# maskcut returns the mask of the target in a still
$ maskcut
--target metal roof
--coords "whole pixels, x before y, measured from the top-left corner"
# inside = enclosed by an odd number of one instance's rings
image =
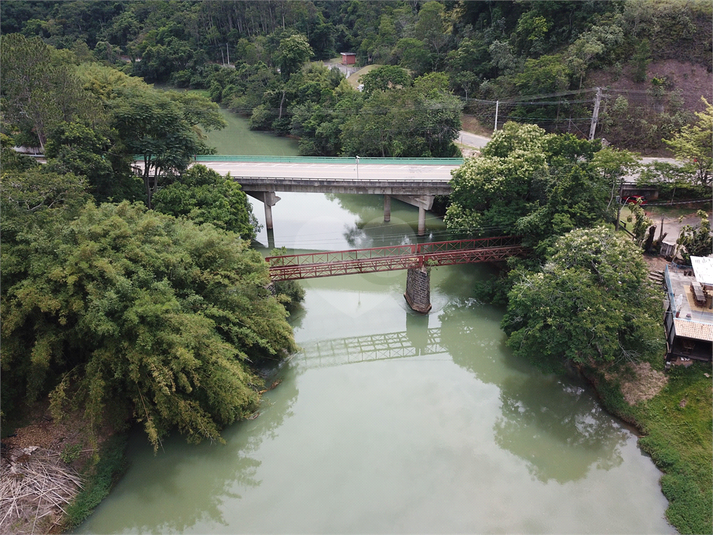
[[[691,256],[691,262],[696,279],[700,284],[713,285],[713,258],[709,257],[703,257]]]

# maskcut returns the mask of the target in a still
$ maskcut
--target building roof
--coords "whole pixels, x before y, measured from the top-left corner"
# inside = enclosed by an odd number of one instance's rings
[[[667,266],[665,275],[668,298],[671,305],[671,310],[674,315],[674,326],[676,335],[699,340],[713,341],[713,309],[709,303],[713,304],[712,298],[708,297],[706,305],[702,306],[696,302],[691,289],[691,283],[697,280],[691,270],[682,270]]]
[[[695,277],[699,283],[713,286],[713,257],[701,257],[691,256],[691,261],[695,276]]]

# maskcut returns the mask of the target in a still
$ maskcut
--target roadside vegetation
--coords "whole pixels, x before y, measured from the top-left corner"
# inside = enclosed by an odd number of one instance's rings
[[[520,234],[533,254],[526,260],[513,259],[500,277],[482,284],[482,298],[508,306],[502,325],[515,352],[547,369],[577,368],[595,380],[606,406],[643,430],[642,447],[665,473],[661,486],[670,503],[668,519],[681,533],[711,533],[711,367],[671,371],[667,386],[653,397],[629,403],[620,388],[645,364],[658,373],[662,366],[661,293],[649,286],[642,258],[649,223],[640,207],[632,207],[633,240],[612,231],[620,182],[640,167],[634,150],[673,153],[681,165],[652,164],[641,170],[639,184],[657,186],[663,201],[711,197],[713,118],[710,90],[712,5],[706,1],[633,0],[626,2],[364,2],[209,2],[0,2],[1,123],[2,313],[2,426],[39,400],[49,401],[55,419],[80,412],[87,431],[83,469],[93,478],[67,512],[66,527],[77,525],[106,494],[121,466],[121,443],[102,444],[102,430],[139,423],[156,449],[165,435],[177,429],[191,441],[220,440],[221,427],[254,414],[263,386],[256,367],[283,359],[294,347],[285,311],[304,296],[299,286],[288,284],[269,292],[266,266],[250,245],[257,225],[244,193],[230,181],[201,166],[188,167],[195,155],[211,153],[204,133],[225,126],[217,105],[248,117],[251,128],[297,137],[301,154],[335,156],[440,157],[460,155],[454,142],[464,123],[493,125],[498,108],[498,131],[478,158],[469,158],[455,174],[445,221],[452,232],[463,235]],[[706,213],[697,226],[686,229],[679,242],[699,254],[710,253],[710,229]],[[356,81],[317,63],[353,51],[364,72]],[[595,141],[586,141],[597,91],[604,86]],[[12,148],[33,147],[47,157],[44,166]],[[195,92],[158,91],[153,83],[200,90]],[[75,462],[75,443],[61,451],[69,463]]]

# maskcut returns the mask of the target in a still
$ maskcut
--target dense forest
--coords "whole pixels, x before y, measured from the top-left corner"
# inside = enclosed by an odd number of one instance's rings
[[[214,1],[40,2],[7,0],[2,6],[2,33],[38,36],[55,48],[72,51],[78,63],[96,59],[150,82],[208,90],[212,100],[250,117],[253,128],[298,136],[303,154],[398,156],[451,156],[456,150],[450,143],[460,125],[458,115],[462,109],[492,126],[497,102],[501,125],[509,120],[536,123],[549,131],[564,131],[587,137],[597,88],[604,85],[598,135],[619,147],[654,150],[665,148],[662,141],[693,120],[692,111],[701,111],[700,94],[693,94],[685,82],[691,72],[666,75],[649,73],[650,63],[677,60],[703,72],[711,72],[711,4],[705,0],[557,1],[375,1]],[[378,78],[396,91],[354,91],[340,74],[319,66],[320,61],[336,57],[341,52],[354,52],[360,66],[375,64],[393,67]],[[389,128],[379,127],[378,148],[369,129],[377,119]],[[626,89],[614,89],[617,80],[627,80]],[[309,61],[318,62],[305,71],[301,67]],[[423,142],[410,143],[415,135]]]

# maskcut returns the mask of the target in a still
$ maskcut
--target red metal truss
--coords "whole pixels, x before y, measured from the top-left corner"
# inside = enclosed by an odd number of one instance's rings
[[[270,274],[273,281],[281,281],[375,272],[410,269],[425,266],[437,266],[470,263],[502,261],[512,256],[522,255],[525,251],[520,242],[520,236],[459,240],[418,244],[293,255],[287,255],[265,258],[270,265]]]

